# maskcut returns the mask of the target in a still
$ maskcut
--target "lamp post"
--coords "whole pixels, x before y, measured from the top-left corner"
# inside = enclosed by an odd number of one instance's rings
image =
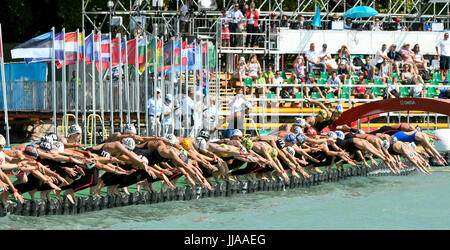
[[[111,33],[111,29],[112,23],[111,25],[112,19],[112,9],[114,6],[114,2],[111,0],[110,0],[107,2],[107,6],[109,9],[109,33]]]

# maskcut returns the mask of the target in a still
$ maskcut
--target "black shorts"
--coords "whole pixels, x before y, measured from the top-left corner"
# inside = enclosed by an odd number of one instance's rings
[[[450,56],[441,56],[440,59],[440,69],[443,70],[448,70],[450,67]]]

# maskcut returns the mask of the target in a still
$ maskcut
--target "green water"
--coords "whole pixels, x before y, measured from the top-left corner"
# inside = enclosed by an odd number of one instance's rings
[[[341,229],[345,230],[362,229],[384,230],[389,229],[432,229],[437,230],[450,229],[450,172],[434,172],[429,177],[416,172],[406,176],[353,177],[334,183],[324,183],[306,188],[287,189],[283,191],[260,192],[249,194],[237,194],[231,197],[207,198],[196,200],[170,202],[114,208],[77,215],[62,215],[38,217],[29,217],[10,215],[0,218],[0,229],[122,229],[126,230],[147,229],[202,230],[206,229],[229,230],[240,230],[244,229],[257,230],[292,230]],[[434,168],[438,170],[449,170],[450,166],[445,168]]]

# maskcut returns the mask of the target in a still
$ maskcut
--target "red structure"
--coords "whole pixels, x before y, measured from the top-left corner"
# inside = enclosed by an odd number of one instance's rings
[[[334,130],[339,125],[347,125],[352,126],[352,123],[360,119],[376,116],[382,113],[398,111],[423,111],[443,114],[450,116],[450,99],[426,98],[394,98],[392,99],[387,99],[368,103],[345,111],[334,123],[330,125],[330,130]]]

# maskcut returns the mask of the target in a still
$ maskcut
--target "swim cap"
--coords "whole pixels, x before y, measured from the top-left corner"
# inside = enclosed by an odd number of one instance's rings
[[[410,145],[413,149],[416,149],[417,147],[415,143],[413,142],[411,142]]]
[[[345,134],[341,131],[335,131],[335,132],[337,136],[337,138],[341,138],[339,139],[343,140],[345,139]]]
[[[327,136],[332,137],[330,138],[336,139],[338,137],[336,133],[333,131],[331,131],[327,133]]]
[[[168,134],[166,137],[166,138],[171,145],[174,145],[180,142],[179,141],[175,136],[175,135],[172,134]]]
[[[234,129],[232,132],[231,137],[236,136],[242,137],[243,135],[243,133],[238,129]]]
[[[357,129],[356,134],[365,134],[365,132],[363,130],[359,129]]]
[[[325,110],[321,109],[318,113],[318,117],[319,116],[323,118],[326,118],[327,116],[327,112]]]
[[[304,134],[298,134],[296,137],[296,139],[299,144],[300,145],[304,144],[306,140],[306,138]]]
[[[36,147],[32,144],[27,144],[24,149],[23,152],[24,153],[30,156],[37,157],[35,158],[39,157],[39,155]]]
[[[181,145],[184,149],[189,151],[192,147],[192,145],[191,141],[187,139],[183,139],[181,142]]]
[[[228,149],[228,145],[224,144],[220,144],[220,147],[226,149]],[[226,153],[222,153],[221,156],[223,157],[227,157],[230,156]]]
[[[388,150],[390,146],[390,142],[387,140],[382,140],[382,147],[386,150]]]
[[[198,137],[204,138],[205,140],[209,140],[210,136],[210,134],[208,130],[204,129],[200,130]]]
[[[273,160],[275,158],[278,156],[278,151],[276,149],[272,148],[269,150],[269,154]]]
[[[131,138],[123,138],[121,142],[127,149],[131,151],[134,150],[135,146],[135,141]]]
[[[286,142],[296,142],[296,138],[294,134],[288,134],[285,139]]]
[[[396,136],[393,135],[391,136],[392,144],[395,144],[398,140]]]
[[[417,131],[421,132],[421,128],[417,125],[415,128]]]
[[[285,141],[281,139],[277,139],[276,144],[279,149],[283,149],[285,146]]]
[[[60,152],[64,152],[64,144],[58,141],[54,142],[53,141],[52,148],[55,149]]]
[[[244,138],[246,137],[242,138],[242,144],[247,150],[251,150],[253,147],[253,141],[248,138]]]
[[[295,120],[294,124],[297,125],[298,125],[302,127],[306,126],[306,123],[305,119],[297,117]]]
[[[42,136],[40,143],[39,142],[39,147],[45,150],[50,151],[52,150],[53,146],[52,146],[54,141],[53,141],[51,137],[44,136],[43,138]]]
[[[343,106],[340,104],[338,104],[335,108],[335,112],[339,113],[343,113]]]
[[[302,132],[302,128],[297,126],[293,128],[293,132],[294,134],[298,134]]]
[[[3,135],[0,134],[0,147],[3,147],[3,149],[6,145],[6,141]]]
[[[286,146],[286,149],[291,156],[295,156],[295,151],[293,147],[288,146],[287,148]]]
[[[133,124],[125,124],[123,127],[123,133],[132,134],[136,134],[136,132],[137,134],[136,129]]]
[[[71,125],[68,129],[68,135],[70,136],[74,134],[81,134],[82,132],[81,127],[76,124]]]
[[[49,141],[53,142],[54,141],[58,141],[58,136],[54,133],[48,133],[44,136],[47,137]]]
[[[148,165],[148,158],[142,155],[138,155],[139,158],[144,161],[145,165]]]
[[[309,127],[306,132],[306,134],[310,137],[317,136],[317,132],[313,127]]]
[[[205,139],[201,137],[197,137],[199,138],[195,138],[197,139],[195,140],[194,145],[197,147],[201,150],[207,149],[207,143]]]

